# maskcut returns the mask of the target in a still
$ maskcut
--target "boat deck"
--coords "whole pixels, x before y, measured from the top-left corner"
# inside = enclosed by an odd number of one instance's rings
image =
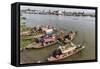
[[[36,42],[32,43],[25,47],[28,49],[37,48],[42,47],[41,43],[34,43]]]

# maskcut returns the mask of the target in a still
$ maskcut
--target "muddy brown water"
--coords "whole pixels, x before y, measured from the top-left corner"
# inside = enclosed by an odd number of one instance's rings
[[[84,42],[85,42],[85,44],[86,48],[82,50],[82,51],[67,58],[60,61],[70,61],[85,60],[90,60],[95,59],[95,17],[88,17],[78,16],[80,17],[74,16],[64,16],[48,15],[40,15],[34,14],[36,15],[32,14],[26,14],[22,16],[26,17],[26,20],[25,21],[27,26],[32,27],[38,25],[49,25],[47,24],[55,26],[56,28],[60,30],[64,30],[65,32],[74,31],[78,31],[77,37],[74,39],[73,43],[78,44]],[[34,63],[38,61],[42,61],[46,59],[47,59],[48,55],[59,46],[55,45],[54,45],[52,46],[40,49],[28,49],[21,52],[20,53],[20,62],[23,63]]]

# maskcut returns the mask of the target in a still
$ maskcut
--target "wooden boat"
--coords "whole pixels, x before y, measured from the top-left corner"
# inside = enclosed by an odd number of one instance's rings
[[[56,36],[52,35],[50,38],[49,36],[47,37],[48,36],[41,37],[37,39],[37,37],[34,43],[30,44],[27,46],[25,47],[28,48],[43,48],[54,44],[58,42],[57,41]]]
[[[26,32],[21,32],[20,35],[23,36],[28,36],[32,35],[31,31],[24,31]]]
[[[59,44],[66,44],[72,42],[75,38],[77,34],[77,32],[74,32],[70,35],[70,32],[66,35],[63,34],[62,36],[62,34],[58,36],[58,38],[57,39]],[[59,36],[60,36],[60,37],[59,38]],[[70,40],[69,38],[70,37]]]
[[[58,42],[57,38],[55,38],[55,39],[48,42],[46,43],[48,44],[43,44],[45,43],[41,44],[41,42],[38,41],[40,40],[42,36],[45,36],[43,34],[39,34],[41,35],[34,36],[34,38],[36,41],[32,43],[25,47],[28,49],[33,48],[44,48],[57,43]],[[72,37],[72,39],[71,40],[67,40],[67,42],[66,41],[65,39],[65,43],[66,43],[70,42],[75,38],[76,32],[73,32]],[[56,35],[54,36],[56,37]],[[52,33],[52,35],[53,35],[53,34]]]
[[[68,48],[64,50],[62,50],[62,54],[58,55],[56,55],[57,57],[52,56],[54,55],[49,56],[47,60],[51,62],[56,61],[60,61],[58,60],[64,59],[79,52],[86,47],[83,45],[77,45],[73,44],[73,46]]]
[[[39,34],[37,35],[32,37],[35,39],[39,38],[45,35],[43,34]]]
[[[70,31],[67,35],[65,35],[64,39],[65,38],[64,42],[67,43],[71,42],[73,39],[74,41],[74,39],[76,36],[77,32],[74,32],[70,35]],[[70,39],[69,40],[67,36],[70,36]]]
[[[56,41],[54,42],[44,46],[42,45],[40,44],[42,43],[32,43],[25,47],[27,49],[34,49],[35,48],[36,49],[48,47],[52,45],[58,43]]]

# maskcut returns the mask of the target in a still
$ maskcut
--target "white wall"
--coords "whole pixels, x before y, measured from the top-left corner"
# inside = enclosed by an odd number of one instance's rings
[[[11,46],[10,44],[11,40],[10,42],[11,38],[10,40],[11,36],[10,38],[11,33],[10,35],[11,29],[10,30],[11,26],[11,13],[10,15],[11,11],[10,12],[11,7],[10,4],[14,2],[19,2],[17,1],[26,2],[30,2],[41,3],[45,3],[58,4],[73,5],[89,6],[94,6],[99,7],[98,9],[100,12],[100,0],[1,0],[0,3],[0,69],[17,69],[16,67],[10,65],[10,50]],[[51,68],[54,69],[75,69],[73,68],[78,69],[98,69],[99,67],[99,62],[94,62],[96,63],[92,62],[94,63],[83,63],[71,64],[55,65],[39,66],[32,67],[34,66],[28,67],[22,67],[18,69],[32,69],[34,68],[41,69],[48,69],[46,68],[51,69]],[[99,20],[98,22],[98,26],[100,26],[99,22],[100,22],[99,18],[100,20],[100,13],[98,13],[98,17],[99,15],[98,20]],[[97,44],[99,44],[98,46],[99,52],[98,50],[99,54],[98,57],[99,55],[100,56],[100,46],[99,48],[100,43]],[[98,34],[99,36],[100,34],[100,32],[98,32]],[[98,41],[100,37],[98,36]],[[99,61],[100,61],[100,57],[99,57]],[[100,28],[100,27],[98,28],[99,30]]]

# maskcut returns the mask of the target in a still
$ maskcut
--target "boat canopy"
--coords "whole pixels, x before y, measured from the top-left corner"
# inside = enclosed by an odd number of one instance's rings
[[[45,31],[47,35],[48,34],[52,34],[53,33],[53,29],[49,29]]]

